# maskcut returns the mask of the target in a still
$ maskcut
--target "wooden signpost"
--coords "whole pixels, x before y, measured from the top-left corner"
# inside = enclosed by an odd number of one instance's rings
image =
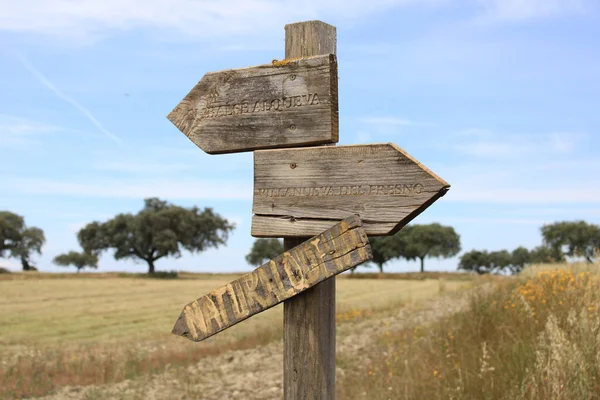
[[[208,73],[168,116],[169,120],[203,150],[209,154],[230,153],[268,148],[289,147],[338,142],[337,65],[335,55],[330,54],[316,57],[289,59],[255,67]]]
[[[380,144],[256,151],[254,155],[254,187],[252,235],[256,237],[283,237],[313,235],[325,229],[350,214],[360,214],[368,235],[385,235],[393,233],[409,222],[448,190],[449,184],[430,171],[395,144]]]
[[[294,248],[221,288],[217,289],[187,305],[173,328],[173,333],[197,341],[203,340],[245,319],[280,303],[331,277],[371,259],[372,255],[366,234],[357,215],[343,220],[331,228]]]
[[[200,341],[279,303],[284,302],[284,348],[283,352],[284,398],[288,400],[330,400],[335,398],[335,275],[373,258],[366,235],[390,235],[400,229],[447,192],[449,185],[394,144],[313,147],[318,145],[335,144],[338,140],[338,118],[336,40],[336,28],[318,20],[286,25],[285,59],[260,66],[206,74],[192,90],[168,116],[169,120],[206,153],[213,154],[254,151],[254,184],[252,237],[285,237],[283,254],[225,286],[202,296],[186,305],[171,332],[194,341]]]

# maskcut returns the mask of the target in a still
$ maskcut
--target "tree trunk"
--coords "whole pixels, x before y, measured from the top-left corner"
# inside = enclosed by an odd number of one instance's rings
[[[21,256],[21,260],[23,271],[27,271],[31,270],[31,267],[27,259],[22,257]]]
[[[148,274],[154,274],[155,270],[154,260],[150,259],[146,260],[148,264],[149,268],[148,270]]]
[[[383,264],[378,264],[378,267],[380,271],[380,273],[383,273]]]
[[[420,272],[423,273],[424,271],[424,257],[420,257]]]

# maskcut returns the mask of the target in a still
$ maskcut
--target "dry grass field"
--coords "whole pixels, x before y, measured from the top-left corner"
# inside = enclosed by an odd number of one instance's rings
[[[427,274],[342,276],[337,278],[337,398],[341,400],[370,399],[512,399],[600,399],[600,265],[542,265],[530,267],[517,277],[495,277],[432,273]],[[241,323],[199,344],[169,334],[169,330],[185,303],[236,277],[232,275],[183,275],[180,279],[162,280],[119,274],[71,274],[59,275],[13,274],[0,277],[0,399],[42,397],[46,400],[238,399],[251,400],[281,399],[282,387],[282,307],[278,306]]]
[[[357,363],[338,383],[338,399],[386,399],[545,400],[600,399],[600,265],[581,264],[577,265],[544,265],[529,267],[519,277],[498,282],[487,290],[473,292],[466,307],[460,312],[444,316],[431,324],[419,324],[403,329],[389,331],[379,336],[376,345],[364,354],[365,363]]]
[[[66,386],[78,386],[107,384],[163,372],[165,368],[184,367],[196,363],[204,358],[235,350],[249,349],[281,339],[282,307],[278,306],[241,323],[199,344],[170,334],[170,330],[183,306],[192,300],[230,281],[235,275],[185,275],[179,279],[161,280],[130,276],[120,277],[115,274],[67,274],[61,275],[12,274],[0,281],[0,399],[46,395]],[[433,298],[442,293],[452,292],[465,285],[464,281],[444,279],[407,280],[393,279],[348,279],[340,276],[337,287],[338,326],[342,332],[345,323],[399,308],[404,304],[417,302]]]

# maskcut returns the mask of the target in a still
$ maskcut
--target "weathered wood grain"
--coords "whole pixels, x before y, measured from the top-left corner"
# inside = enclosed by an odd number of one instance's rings
[[[286,59],[315,56],[326,54],[337,54],[337,48],[336,27],[317,20],[289,24],[285,26],[285,55]]]
[[[283,353],[284,379],[284,400],[305,400],[309,399],[330,400],[335,399],[335,360],[336,348],[335,319],[336,279],[331,278],[284,302],[284,349]],[[285,25],[285,58],[312,56],[321,54],[336,53],[336,28],[318,20]],[[284,248],[291,248],[304,239],[298,237],[284,239]]]
[[[294,149],[257,151],[254,155],[255,173],[254,182],[252,235],[256,237],[276,237],[309,236],[352,214],[360,214],[368,235],[384,235],[393,233],[408,223],[447,191],[450,185],[394,144],[382,144],[322,147]]]
[[[336,279],[332,278],[322,282],[284,303],[284,370],[290,371],[284,378],[284,399],[289,400],[312,399],[335,400],[335,391],[336,331],[335,327]]]
[[[337,274],[371,259],[372,255],[367,236],[362,227],[362,223],[358,215],[346,219],[324,232],[299,245],[225,286],[211,292],[186,305],[174,326],[173,333],[195,341],[201,341],[255,314],[265,310]]]
[[[193,142],[208,154],[230,153],[269,148],[294,147],[338,142],[338,102],[337,63],[334,53],[312,57],[287,58],[281,61],[275,60],[270,64],[246,68],[207,73],[191,91],[175,108],[167,118]]]

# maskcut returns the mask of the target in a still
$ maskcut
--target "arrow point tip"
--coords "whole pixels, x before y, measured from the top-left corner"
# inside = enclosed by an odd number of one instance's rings
[[[180,316],[173,327],[171,333],[175,335],[180,336],[188,337],[189,333],[189,330],[187,326],[183,317],[184,316]]]

